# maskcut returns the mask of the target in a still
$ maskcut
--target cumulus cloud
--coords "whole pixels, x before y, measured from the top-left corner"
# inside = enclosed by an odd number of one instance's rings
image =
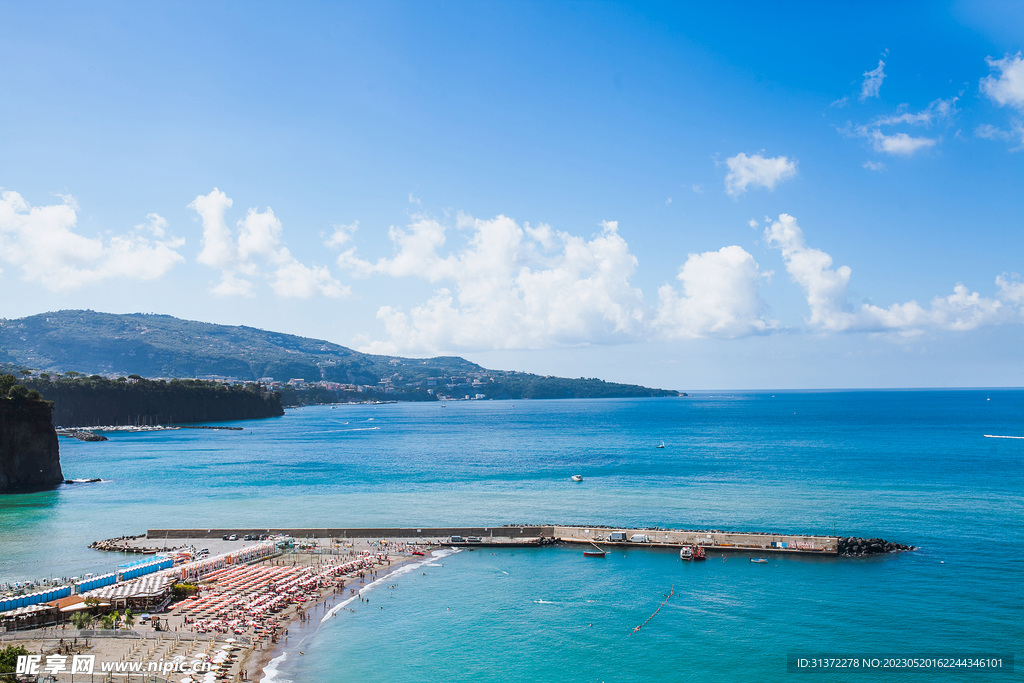
[[[68,291],[111,278],[150,280],[160,277],[184,259],[177,250],[185,241],[167,235],[167,221],[157,214],[149,214],[146,222],[121,235],[88,237],[75,232],[78,207],[72,197],[64,196],[60,204],[33,207],[17,192],[5,191],[0,194],[0,261],[21,269],[24,280],[39,282],[52,291],[59,292]]]
[[[339,256],[338,264],[358,276],[381,274],[397,277],[418,277],[431,282],[450,281],[453,288],[439,287],[427,302],[414,307],[407,313],[398,307],[382,306],[377,313],[391,339],[367,344],[365,349],[379,353],[408,352],[434,353],[440,350],[532,348],[634,339],[643,328],[642,293],[629,282],[638,264],[614,222],[604,222],[600,232],[588,240],[541,225],[534,227],[501,215],[485,221],[460,214],[458,224],[471,234],[464,248],[445,254],[438,253],[446,243],[447,227],[430,217],[418,216],[404,229],[392,227],[388,234],[396,249],[395,256],[372,262],[360,259],[352,248]]]
[[[737,245],[701,254],[690,254],[678,273],[682,292],[669,285],[662,286],[656,311],[644,302],[643,293],[630,282],[638,263],[614,221],[602,222],[600,231],[588,239],[541,224],[519,223],[503,214],[486,220],[458,214],[457,233],[466,234],[464,245],[453,249],[448,246],[451,229],[430,216],[416,215],[408,226],[388,230],[395,254],[374,261],[361,258],[352,247],[339,255],[337,264],[357,277],[385,276],[418,278],[437,285],[429,299],[407,310],[397,306],[381,306],[376,317],[383,322],[388,338],[383,341],[360,340],[362,350],[378,353],[433,353],[463,350],[536,348],[633,341],[654,337],[677,339],[703,337],[729,338],[771,332],[778,324],[765,316],[767,307],[759,294],[761,282],[772,274],[761,271],[751,255]]]
[[[870,161],[866,161],[861,165],[866,169],[878,172],[885,170],[885,164],[881,162],[877,162],[868,160]]]
[[[880,89],[883,81],[886,76],[884,72],[885,62],[880,59],[877,67],[870,71],[864,72],[861,90],[860,101],[862,102],[869,98],[877,98],[880,94]]]
[[[747,190],[750,185],[764,187],[772,191],[777,183],[795,176],[797,172],[797,165],[795,160],[791,160],[784,156],[766,158],[758,154],[748,156],[744,153],[740,153],[726,160],[729,171],[725,179],[726,192],[735,198]]]
[[[980,82],[980,90],[1000,107],[1008,106],[1015,110],[1016,115],[1010,117],[1009,131],[989,124],[981,124],[974,130],[977,137],[993,140],[1015,141],[1020,143],[1010,151],[1024,150],[1024,122],[1018,114],[1024,113],[1024,58],[1019,51],[1016,55],[1006,55],[1003,59],[995,60],[990,57],[986,59],[991,69],[999,73],[982,78]]]
[[[1008,54],[1002,59],[996,60],[990,57],[986,58],[989,68],[999,73],[982,78],[980,82],[980,90],[1000,106],[1010,106],[1024,112],[1024,56],[1019,52],[1012,56]]]
[[[837,332],[852,331],[889,331],[912,334],[930,329],[953,330],[970,330],[985,325],[1002,323],[1020,317],[1006,302],[1013,302],[1018,290],[1012,286],[1003,286],[1000,282],[1010,282],[997,277],[1003,300],[983,297],[958,282],[952,294],[946,297],[936,296],[927,308],[913,301],[884,308],[865,303],[858,307],[850,305],[848,290],[852,272],[848,266],[833,267],[833,258],[824,251],[807,246],[804,235],[793,216],[783,214],[764,231],[768,243],[781,250],[786,269],[792,278],[805,292],[810,310],[808,324],[818,329]]]
[[[724,337],[729,338],[768,333],[778,328],[778,323],[765,317],[766,305],[759,293],[761,281],[772,274],[761,271],[753,256],[735,244],[715,251],[689,255],[676,278],[682,282],[683,292],[681,297],[672,285],[664,285],[659,290],[659,309],[653,325],[656,332],[668,338]]]
[[[216,188],[208,194],[196,197],[188,206],[199,214],[203,227],[202,249],[197,256],[197,262],[221,270],[221,281],[210,290],[217,295],[252,297],[256,295],[254,278],[267,280],[275,293],[281,297],[308,298],[318,294],[336,298],[348,295],[351,290],[332,277],[327,267],[307,266],[299,262],[282,243],[282,224],[269,207],[263,213],[251,207],[243,218],[236,223],[237,233],[233,233],[226,220],[225,213],[234,204],[226,194]],[[341,244],[341,238],[337,230],[328,240],[328,244]]]

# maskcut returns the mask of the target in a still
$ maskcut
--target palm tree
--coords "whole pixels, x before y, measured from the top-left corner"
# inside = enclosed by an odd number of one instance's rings
[[[79,630],[84,630],[90,628],[95,618],[90,612],[84,610],[75,612],[70,618],[71,623]]]
[[[125,626],[130,629],[134,625],[135,617],[130,608],[126,608],[122,621]]]
[[[104,615],[101,619],[101,623],[104,629],[108,630],[112,630],[116,628],[119,617],[119,612],[115,610],[116,611]]]

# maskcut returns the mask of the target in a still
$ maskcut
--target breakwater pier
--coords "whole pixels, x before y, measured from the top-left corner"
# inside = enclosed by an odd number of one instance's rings
[[[377,539],[402,542],[430,542],[442,545],[537,545],[540,540],[589,545],[593,542],[617,546],[679,548],[684,545],[697,545],[723,552],[747,552],[793,554],[838,555],[840,548],[840,537],[794,534],[651,528],[627,528],[602,526],[507,525],[503,526],[354,528],[253,528],[249,527],[206,529],[148,529],[146,536],[149,544],[184,540],[221,539],[232,536],[242,539],[246,536],[279,535],[300,539],[319,539],[323,544],[348,539]]]

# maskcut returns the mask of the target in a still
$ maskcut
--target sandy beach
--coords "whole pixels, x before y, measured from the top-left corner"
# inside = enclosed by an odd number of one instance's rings
[[[161,667],[204,660],[220,666],[219,681],[257,681],[265,679],[267,665],[313,632],[325,616],[337,614],[345,603],[361,599],[361,591],[412,560],[429,559],[430,547],[414,540],[351,539],[316,552],[291,552],[262,561],[211,573],[200,582],[201,590],[197,596],[170,604],[165,612],[156,614],[158,629],[152,620],[137,620],[123,637],[80,637],[70,624],[10,634],[0,634],[0,646],[12,644],[44,657],[55,655],[94,655],[98,673],[102,663],[138,663],[144,672],[152,662]],[[211,548],[214,552],[238,547],[242,544],[208,539],[179,539],[173,544],[177,547]],[[255,595],[273,598],[272,609],[246,620],[242,606]],[[294,580],[278,595],[273,595],[270,582],[284,576]],[[168,680],[180,681],[185,673],[176,671],[166,674]],[[240,575],[247,583],[237,586],[230,581]],[[412,551],[425,552],[426,556],[413,555]],[[142,537],[134,542],[146,543]]]

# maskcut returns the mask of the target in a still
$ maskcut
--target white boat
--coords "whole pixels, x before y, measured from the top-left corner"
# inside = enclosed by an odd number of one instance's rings
[[[665,448],[665,444],[664,441],[661,441],[657,448]]]
[[[691,547],[685,544],[680,551],[680,559],[686,561],[693,560],[693,552]]]
[[[580,482],[584,481],[582,475],[576,474],[577,475],[572,475],[571,479],[575,482]]]
[[[750,558],[750,562],[753,563],[767,563],[768,561],[767,559],[763,558]]]

